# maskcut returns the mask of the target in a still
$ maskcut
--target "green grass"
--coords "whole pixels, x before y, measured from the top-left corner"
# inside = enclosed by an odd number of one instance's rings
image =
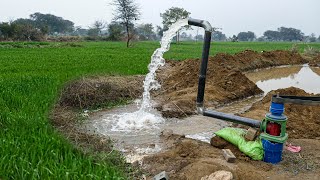
[[[155,49],[160,46],[158,42],[137,42],[133,48],[125,49],[125,43],[119,42],[83,42],[81,47],[59,46],[54,43],[42,43],[49,47],[33,48],[27,48],[30,46],[22,46],[22,48],[6,48],[7,46],[0,47],[0,165],[0,179],[118,179],[127,178],[122,168],[115,165],[106,159],[102,160],[81,152],[75,148],[51,126],[48,120],[48,116],[59,95],[61,89],[66,82],[83,76],[92,75],[123,75],[146,74],[150,57]],[[235,53],[247,49],[260,50],[290,49],[293,43],[212,43],[211,55],[218,52]],[[188,58],[197,58],[201,57],[202,43],[186,42],[178,45],[172,44],[171,50],[164,55],[166,59],[182,60]],[[300,52],[305,48],[307,44],[299,44]],[[320,44],[310,44],[316,48],[320,49]],[[1,46],[9,43],[0,43]]]

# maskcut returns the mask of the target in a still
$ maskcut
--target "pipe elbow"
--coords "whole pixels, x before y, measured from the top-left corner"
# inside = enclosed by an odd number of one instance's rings
[[[192,25],[204,28],[205,32],[206,31],[212,32],[213,30],[213,29],[209,22],[207,21],[197,19],[189,18],[188,20],[188,24],[191,25]]]

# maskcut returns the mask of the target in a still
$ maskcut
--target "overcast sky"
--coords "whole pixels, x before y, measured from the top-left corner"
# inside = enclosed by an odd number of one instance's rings
[[[265,30],[276,30],[279,26],[291,27],[299,29],[307,35],[314,33],[318,36],[320,35],[320,8],[320,0],[136,0],[142,14],[141,19],[138,23],[151,23],[157,25],[161,25],[161,19],[160,14],[171,7],[181,7],[192,13],[191,17],[200,19],[204,19],[210,22],[212,26],[222,28],[222,32],[229,36],[235,35],[242,31],[254,31],[256,35],[261,36]],[[48,13],[63,17],[74,22],[76,26],[81,26],[86,28],[96,20],[102,20],[110,23],[113,16],[112,13],[113,8],[110,4],[112,0],[1,0],[0,7],[0,22],[18,18],[28,18],[29,15],[35,12]]]

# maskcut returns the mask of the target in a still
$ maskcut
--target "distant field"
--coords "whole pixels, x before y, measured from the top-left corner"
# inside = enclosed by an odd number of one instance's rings
[[[67,81],[89,75],[123,75],[146,74],[150,57],[155,49],[160,46],[158,42],[136,42],[133,48],[126,48],[124,42],[92,42],[70,43],[0,43],[0,170],[0,179],[98,179],[127,178],[121,169],[106,160],[98,160],[91,156],[78,151],[64,138],[57,133],[48,121],[48,114],[56,101],[60,90]],[[276,43],[240,42],[234,43],[224,42],[222,43],[213,43],[211,47],[211,55],[221,52],[226,53],[234,53],[248,49],[259,51],[266,51],[279,49],[290,50],[293,43]],[[201,57],[202,42],[184,42],[178,45],[173,43],[170,51],[165,54],[165,58],[179,60]],[[320,43],[308,44],[298,43],[300,53],[308,46],[320,49]]]

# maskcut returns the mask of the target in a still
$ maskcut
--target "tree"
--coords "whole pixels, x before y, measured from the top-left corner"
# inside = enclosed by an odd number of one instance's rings
[[[123,36],[123,26],[120,24],[114,21],[112,22],[108,25],[108,31],[109,37],[108,35],[108,40],[115,41],[120,41]]]
[[[278,28],[278,30],[280,34],[281,40],[286,41],[302,41],[304,36],[304,33],[300,32],[302,31],[294,28],[279,27],[281,28]]]
[[[154,31],[153,25],[150,23],[146,23],[148,24],[142,24],[138,26],[136,30],[140,40],[154,40],[156,39],[156,35]]]
[[[106,27],[106,23],[101,21],[96,20],[93,24],[92,29],[94,29],[98,32],[98,36],[101,36],[102,32],[102,30]]]
[[[43,14],[38,12],[30,15],[30,19],[34,22],[35,27],[39,28],[42,31],[40,32],[52,34],[57,33],[64,33],[73,32],[74,28],[74,24],[73,22],[68,20],[64,20],[62,17],[58,17],[54,15],[50,14]]]
[[[163,29],[167,30],[169,26],[173,24],[179,20],[179,19],[183,19],[188,18],[191,13],[182,8],[175,7],[171,7],[171,8],[165,11],[165,13],[161,13],[160,16],[162,17]],[[176,41],[178,44],[179,40],[179,36],[180,32],[178,30],[176,37]]]
[[[156,28],[156,32],[160,40],[162,38],[164,30],[162,27],[158,26]]]
[[[238,42],[238,37],[234,35],[231,37],[230,36],[230,40],[233,42]]]
[[[312,33],[309,38],[309,42],[316,42],[317,38],[316,40],[316,37],[314,33]]]
[[[246,32],[240,32],[237,36],[238,40],[243,41],[253,41],[255,38],[256,37],[254,33],[250,31]]]
[[[202,41],[204,38],[202,34],[198,34],[200,35],[197,35],[194,37],[196,41]]]
[[[121,26],[122,24],[125,28],[126,33],[127,37],[127,47],[129,47],[130,43],[131,38],[132,40],[133,35],[134,25],[134,21],[139,20],[140,14],[137,4],[133,1],[135,0],[113,0],[113,4],[116,8],[114,12],[114,16],[113,20],[116,21],[118,21],[119,19]]]
[[[318,42],[320,42],[320,35],[318,38]]]
[[[212,34],[212,40],[215,41],[226,41],[227,38],[226,35],[219,31],[214,31]]]
[[[13,30],[10,23],[6,22],[4,22],[0,24],[0,28],[1,34],[4,39],[7,39],[13,36]]]
[[[269,30],[265,31],[263,35],[264,35],[265,39],[269,40],[270,41],[277,41],[281,40],[281,37],[280,32],[276,31]]]
[[[95,39],[100,36],[102,35],[102,30],[106,27],[106,23],[105,23],[101,21],[96,20],[93,24],[89,29],[88,32],[88,36],[89,36]]]

